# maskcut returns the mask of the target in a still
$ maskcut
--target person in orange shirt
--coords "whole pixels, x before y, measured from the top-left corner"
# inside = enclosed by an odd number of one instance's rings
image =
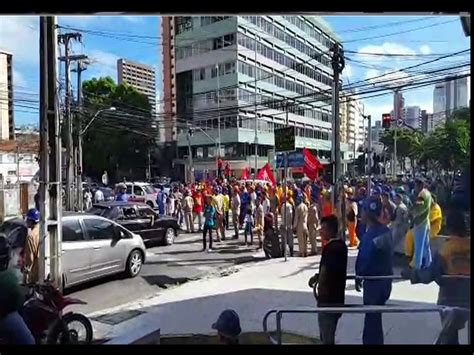
[[[333,214],[333,208],[331,200],[331,196],[329,192],[327,190],[323,190],[322,194],[321,207],[321,218],[324,218]],[[322,248],[324,248],[328,242],[327,240],[322,240]]]

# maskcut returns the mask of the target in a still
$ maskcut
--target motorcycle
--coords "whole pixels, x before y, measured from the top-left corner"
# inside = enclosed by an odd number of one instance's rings
[[[49,282],[43,285],[35,285],[31,287],[20,313],[35,339],[37,344],[90,344],[93,339],[93,329],[90,320],[85,316],[79,313],[69,312],[64,314],[63,311],[67,306],[75,304],[86,304],[86,302],[73,298],[63,296],[61,292]],[[81,325],[83,332],[79,328],[72,325]]]

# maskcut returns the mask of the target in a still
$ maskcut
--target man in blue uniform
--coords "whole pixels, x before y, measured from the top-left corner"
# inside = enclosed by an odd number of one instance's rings
[[[361,240],[355,268],[357,276],[384,276],[393,274],[392,265],[392,242],[391,231],[387,226],[382,223],[383,213],[383,207],[381,199],[376,196],[368,198],[364,206],[364,212],[367,222],[367,230]],[[364,305],[384,305],[391,295],[392,279],[374,280],[366,280],[362,283],[362,279],[356,279],[356,289],[358,292],[363,284],[363,301]],[[363,335],[363,344],[383,344],[384,340],[382,324],[382,317],[381,313],[373,313],[365,315]]]

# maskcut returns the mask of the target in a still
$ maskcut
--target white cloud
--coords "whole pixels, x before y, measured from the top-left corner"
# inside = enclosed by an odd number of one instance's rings
[[[431,53],[431,49],[430,46],[425,44],[425,45],[420,46],[419,50],[421,54],[426,55],[430,54]]]
[[[0,16],[0,49],[2,49],[13,54],[13,61],[14,65],[18,63],[25,64],[30,64],[34,65],[39,63],[39,16]]]
[[[19,87],[25,88],[27,85],[28,84],[22,73],[17,70],[14,67],[13,72],[13,76],[14,86],[18,88]]]
[[[389,113],[393,110],[393,105],[391,104],[387,104],[371,103],[366,100],[365,102],[364,100],[364,113],[367,115],[371,115],[372,121],[373,126],[376,120],[377,121],[381,120],[382,114]]]
[[[358,53],[359,60],[375,62],[379,62],[388,57],[381,55],[368,55],[364,53],[381,54],[388,54],[392,55],[394,54],[411,55],[415,55],[416,51],[412,49],[401,44],[396,43],[392,42],[386,42],[381,45],[367,45],[359,48]],[[399,61],[401,57],[393,57],[395,61]]]
[[[120,57],[112,53],[99,50],[90,50],[88,53],[89,58],[91,63],[88,70],[92,76],[109,76],[116,80],[117,78],[117,61]]]
[[[350,82],[350,81],[353,76],[353,69],[351,65],[350,64],[346,64],[343,71],[342,75],[346,80],[346,81]]]

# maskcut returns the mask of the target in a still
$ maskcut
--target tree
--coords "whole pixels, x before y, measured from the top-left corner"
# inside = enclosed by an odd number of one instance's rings
[[[154,147],[154,139],[157,135],[156,128],[154,128],[150,104],[147,97],[126,84],[117,85],[110,76],[103,78],[95,78],[83,82],[84,113],[81,117],[82,128],[86,125],[98,111],[113,107],[116,111],[102,111],[85,133],[83,140],[83,161],[84,171],[87,176],[100,178],[104,170],[108,171],[112,180],[118,181],[125,176],[130,179],[143,179],[148,164],[148,152]]]

